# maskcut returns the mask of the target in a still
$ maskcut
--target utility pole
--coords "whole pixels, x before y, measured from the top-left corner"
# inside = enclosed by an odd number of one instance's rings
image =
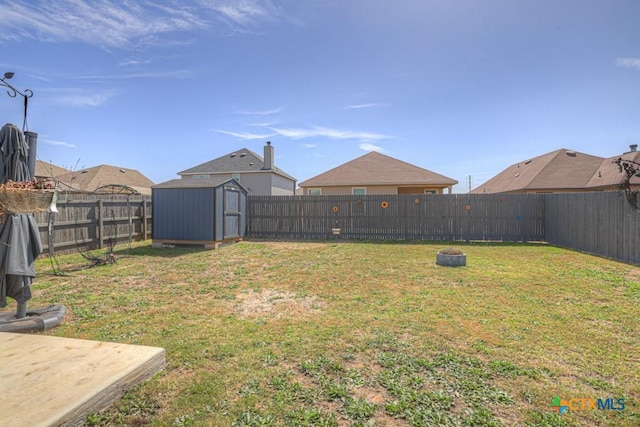
[[[468,177],[468,192],[471,192],[472,186],[472,177],[470,174]]]

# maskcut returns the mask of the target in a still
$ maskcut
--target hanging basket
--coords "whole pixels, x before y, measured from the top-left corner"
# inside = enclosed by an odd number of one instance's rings
[[[0,208],[6,212],[11,213],[31,213],[49,210],[55,211],[55,202],[57,194],[56,191],[48,190],[16,189],[12,189],[0,188]]]

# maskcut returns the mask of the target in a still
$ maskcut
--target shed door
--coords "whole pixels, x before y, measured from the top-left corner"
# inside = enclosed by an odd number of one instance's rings
[[[241,209],[241,193],[238,189],[231,187],[224,187],[224,198],[225,202],[224,211],[224,239],[228,239],[237,238],[242,236],[240,228],[241,224],[241,218],[242,214]]]

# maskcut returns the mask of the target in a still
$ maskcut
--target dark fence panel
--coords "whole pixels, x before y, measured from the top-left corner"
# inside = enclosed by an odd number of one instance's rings
[[[248,196],[248,237],[266,238],[307,239],[326,238],[381,240],[488,241],[544,241],[544,195],[447,195],[296,196]]]
[[[50,244],[56,253],[70,253],[98,249],[112,245],[147,239],[151,237],[151,196],[95,195],[88,195],[59,195],[57,203],[57,213],[41,212],[33,214],[40,231],[40,235],[44,248],[44,254],[49,254]]]
[[[592,192],[588,193],[558,194],[547,194],[545,206],[546,240],[552,244],[634,264],[640,264],[640,213],[627,203],[626,196],[621,192]]]

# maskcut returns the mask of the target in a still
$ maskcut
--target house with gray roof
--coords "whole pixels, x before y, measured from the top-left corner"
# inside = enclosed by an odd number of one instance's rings
[[[618,158],[635,162],[640,162],[640,154],[637,150],[637,145],[631,145],[629,151],[617,156],[604,158],[562,148],[530,159],[515,163],[471,191],[476,194],[487,193],[546,193],[600,191],[612,191],[619,190],[619,186],[626,176],[614,162]],[[640,177],[632,177],[630,183],[633,189],[640,189]]]
[[[264,148],[264,158],[248,149],[243,148],[178,173],[182,180],[210,179],[214,178],[225,179],[234,179],[246,189],[249,195],[295,195],[296,179],[274,165],[275,156],[274,146],[268,141]]]
[[[304,195],[358,195],[391,194],[442,194],[446,191],[450,194],[453,186],[459,182],[445,176],[374,151],[299,183]]]

